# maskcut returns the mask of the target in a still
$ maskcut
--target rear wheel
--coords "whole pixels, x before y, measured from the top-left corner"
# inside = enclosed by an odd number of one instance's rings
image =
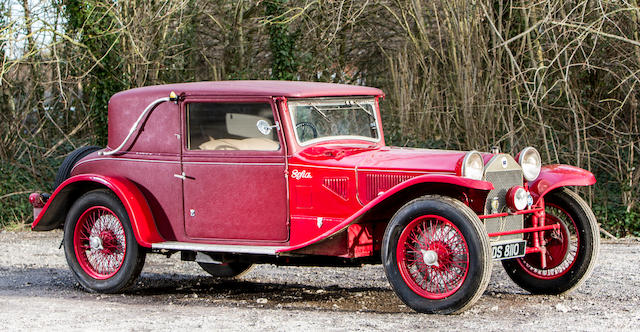
[[[138,244],[133,233],[127,212],[121,202],[110,191],[101,189],[88,192],[79,198],[73,205],[68,213],[64,228],[64,244],[66,259],[77,280],[85,289],[96,292],[111,293],[119,292],[131,286],[140,273],[145,261],[145,251]]]
[[[197,262],[207,273],[214,277],[223,278],[230,278],[239,277],[247,273],[251,269],[252,265],[251,263],[231,262],[218,264],[214,263],[207,263]]]
[[[479,219],[470,208],[458,201],[447,197],[433,196],[426,196],[407,203],[397,212],[388,225],[383,239],[382,260],[386,275],[396,293],[404,303],[418,312],[447,314],[461,312],[473,304],[483,293],[488,283],[491,273],[491,261],[488,238]]]
[[[502,261],[503,266],[511,279],[522,288],[536,294],[558,294],[567,292],[579,286],[590,274],[594,266],[599,248],[599,233],[596,219],[587,203],[572,191],[563,188],[545,195],[545,225],[560,224],[560,229],[556,231],[546,231],[544,235],[546,267],[542,266],[540,253],[532,253],[520,258]],[[532,246],[532,234],[527,234],[526,238]]]

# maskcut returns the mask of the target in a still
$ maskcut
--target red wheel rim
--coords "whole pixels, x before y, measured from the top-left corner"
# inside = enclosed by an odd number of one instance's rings
[[[88,209],[81,215],[74,229],[74,249],[77,260],[84,272],[94,279],[107,279],[113,276],[118,272],[124,261],[126,249],[126,238],[124,228],[122,223],[116,215],[108,208],[101,206],[96,206]]]
[[[399,237],[396,254],[398,267],[404,281],[416,294],[429,299],[443,299],[453,294],[461,287],[465,280],[469,269],[469,254],[468,247],[463,235],[455,225],[445,218],[434,215],[427,215],[415,219],[406,226]]]
[[[545,232],[544,237],[546,252],[547,267],[543,269],[541,265],[540,253],[535,253],[529,254],[522,258],[517,259],[518,263],[527,273],[536,278],[543,279],[555,279],[567,273],[576,261],[580,242],[580,238],[575,221],[563,208],[551,203],[547,203],[545,207],[545,225],[559,224],[561,226],[559,230],[549,231]]]

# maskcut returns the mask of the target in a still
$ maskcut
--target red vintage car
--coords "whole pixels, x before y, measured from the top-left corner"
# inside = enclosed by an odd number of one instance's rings
[[[558,294],[574,289],[586,279],[594,266],[599,244],[598,226],[589,205],[567,186],[588,186],[597,181],[589,171],[566,165],[541,165],[540,153],[528,146],[514,157],[496,150],[486,153],[390,147],[385,145],[378,101],[384,96],[381,90],[368,87],[306,82],[261,81],[223,81],[151,86],[119,92],[109,102],[107,148],[85,147],[70,153],[58,171],[54,193],[50,195],[35,193],[29,197],[36,211],[32,230],[43,231],[64,227],[64,249],[69,266],[80,284],[89,291],[111,293],[123,291],[135,282],[149,253],[179,254],[183,260],[195,261],[207,272],[216,277],[235,277],[256,264],[342,266],[382,263],[389,282],[398,296],[415,311],[430,313],[458,313],[469,307],[481,296],[488,283],[494,261],[500,260],[507,273],[519,286],[533,293]]]

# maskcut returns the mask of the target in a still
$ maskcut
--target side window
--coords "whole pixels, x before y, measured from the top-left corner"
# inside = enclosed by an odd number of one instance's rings
[[[270,125],[274,124],[273,112],[270,104],[266,103],[213,103],[198,102],[187,104],[186,111],[188,137],[187,146],[188,150],[239,150],[272,151],[279,150],[280,146],[276,130],[272,130],[268,135],[263,135],[257,128],[258,121],[263,120]]]

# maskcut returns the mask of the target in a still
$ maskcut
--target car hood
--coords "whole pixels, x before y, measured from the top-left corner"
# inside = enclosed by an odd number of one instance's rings
[[[374,151],[360,161],[357,165],[357,171],[373,171],[377,170],[388,171],[390,170],[403,172],[422,173],[440,173],[455,174],[457,166],[459,165],[466,152],[458,151],[439,150],[408,148],[386,147],[381,149]]]
[[[328,166],[354,168],[357,172],[376,171],[391,171],[417,173],[438,173],[455,174],[457,168],[466,152],[460,151],[436,150],[412,148],[386,147],[359,145],[320,145],[305,149],[300,156],[312,163],[318,163]]]

